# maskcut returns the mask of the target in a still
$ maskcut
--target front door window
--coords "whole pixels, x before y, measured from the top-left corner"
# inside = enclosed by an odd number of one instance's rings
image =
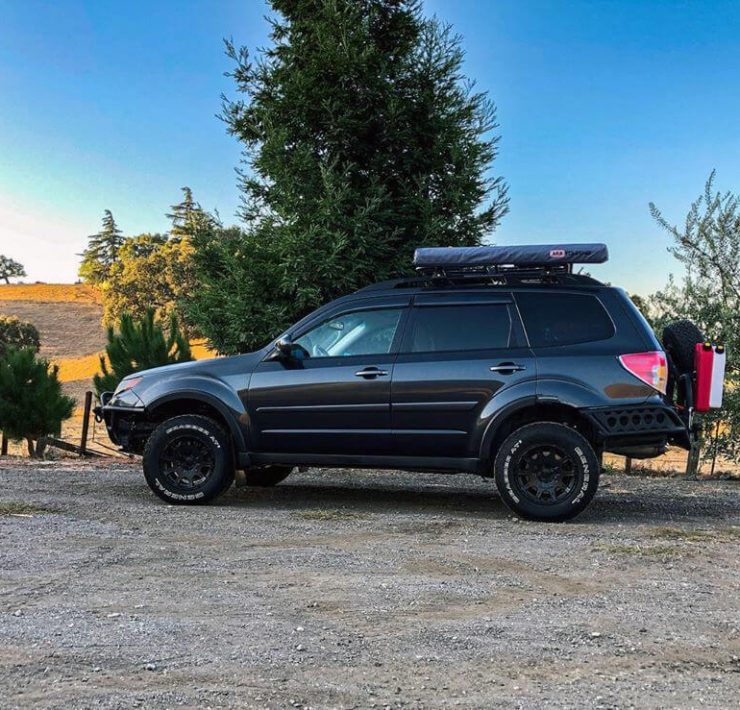
[[[386,309],[357,311],[332,317],[313,328],[298,338],[294,342],[304,350],[309,358],[343,357],[388,354],[396,334],[402,309]]]

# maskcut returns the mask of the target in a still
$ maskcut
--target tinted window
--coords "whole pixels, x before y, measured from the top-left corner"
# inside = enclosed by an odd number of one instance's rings
[[[592,295],[545,292],[541,293],[517,293],[516,298],[532,348],[574,344],[602,340],[614,336],[614,326],[609,316],[597,298]]]
[[[511,329],[511,321],[508,309],[505,305],[454,305],[452,306],[435,306],[414,308],[409,351],[414,352],[429,352],[494,349],[508,347]]]
[[[335,316],[313,328],[299,338],[295,342],[302,347],[310,357],[344,357],[356,355],[385,354],[390,351],[401,314],[401,309],[384,309],[353,312]]]

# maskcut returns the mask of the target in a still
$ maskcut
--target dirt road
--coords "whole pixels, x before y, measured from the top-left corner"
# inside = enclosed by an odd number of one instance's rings
[[[608,475],[590,511],[568,525],[517,522],[503,507],[490,483],[471,477],[369,472],[312,471],[296,475],[272,490],[234,489],[217,505],[201,508],[169,507],[150,494],[136,466],[17,465],[0,462],[0,707],[152,707],[357,708],[738,707],[740,676],[740,485],[736,482],[699,482]]]

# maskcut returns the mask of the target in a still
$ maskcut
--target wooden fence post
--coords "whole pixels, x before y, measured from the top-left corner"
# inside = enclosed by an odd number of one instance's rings
[[[89,422],[92,404],[92,392],[88,390],[85,394],[84,408],[82,430],[80,448],[80,455],[85,456],[87,452],[86,449],[89,430]]]
[[[626,475],[631,475],[632,471],[632,458],[630,457],[625,457],[625,471],[624,471]]]

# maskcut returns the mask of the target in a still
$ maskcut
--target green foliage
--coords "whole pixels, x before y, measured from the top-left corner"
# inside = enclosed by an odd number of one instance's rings
[[[218,351],[230,353],[261,346],[289,323],[329,299],[371,283],[409,271],[414,248],[427,245],[478,245],[497,225],[509,206],[502,178],[487,176],[497,151],[495,108],[485,95],[474,91],[462,72],[463,53],[457,36],[439,22],[422,18],[417,3],[406,0],[336,0],[329,2],[272,0],[279,17],[272,22],[272,46],[253,62],[246,48],[226,47],[235,64],[232,75],[242,99],[225,102],[223,116],[231,132],[243,143],[247,170],[240,176],[243,193],[242,213],[248,232],[204,230],[195,241],[195,264],[201,285],[187,310]]]
[[[99,394],[105,391],[114,391],[123,378],[133,373],[175,363],[187,362],[193,359],[187,339],[179,329],[174,315],[170,317],[167,332],[155,319],[154,309],[148,308],[142,318],[136,319],[125,313],[120,317],[118,333],[110,325],[107,334],[106,356],[100,357],[101,374],[94,376],[94,386]]]
[[[174,315],[180,324],[184,326],[179,305],[180,299],[197,290],[193,266],[193,248],[190,237],[171,239],[159,234],[146,234],[126,239],[118,253],[118,259],[110,268],[108,279],[102,286],[104,305],[104,322],[108,324],[116,323],[124,313],[143,313],[149,308],[153,308],[158,319],[167,320]]]
[[[27,275],[22,264],[4,255],[0,255],[0,279],[4,280],[6,284],[9,284],[11,278],[19,278],[24,277]]]
[[[34,441],[59,432],[63,421],[71,417],[74,411],[75,400],[63,394],[56,364],[52,366],[46,359],[38,359],[33,348],[9,349],[0,360],[0,427],[10,440],[26,439],[30,456],[39,455],[43,452],[43,442],[39,441],[38,450],[34,445]]]
[[[181,188],[183,195],[183,201],[172,206],[172,212],[167,214],[172,223],[170,234],[173,239],[178,240],[184,238],[189,238],[200,232],[209,229],[216,224],[214,218],[208,213],[194,200],[191,188],[187,187]]]
[[[109,210],[105,210],[101,230],[97,233],[88,237],[88,246],[82,254],[82,260],[79,270],[79,275],[84,281],[94,284],[102,284],[108,279],[111,268],[117,259],[118,252],[123,243],[122,233]]]
[[[16,317],[10,316],[0,315],[0,358],[11,348],[31,348],[36,354],[40,348],[40,338],[38,330],[32,323],[23,321]]]
[[[725,344],[727,351],[727,367],[723,409],[719,412],[704,415],[708,437],[705,455],[713,455],[715,451],[732,458],[740,456],[740,197],[731,192],[721,193],[713,191],[715,174],[713,171],[705,185],[704,194],[693,203],[684,223],[680,228],[671,224],[654,204],[650,205],[651,213],[661,227],[670,233],[674,241],[670,251],[686,268],[679,282],[672,275],[666,288],[653,295],[651,299],[655,305],[655,325],[660,331],[669,321],[682,318],[691,319],[713,341]]]

